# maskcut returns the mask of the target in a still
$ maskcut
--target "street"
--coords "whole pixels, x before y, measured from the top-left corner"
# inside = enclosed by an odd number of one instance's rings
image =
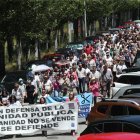
[[[5,137],[2,137],[1,140],[3,139],[6,140],[12,139],[13,140],[43,140],[47,139],[52,140],[76,140],[79,136],[82,131],[86,128],[86,125],[84,123],[80,123],[78,126],[78,128],[77,135],[75,136],[70,135],[70,132],[68,131],[48,131],[48,136],[46,137],[41,134],[41,132],[37,133],[39,134],[34,135],[30,135],[18,136],[18,135],[15,137],[7,137],[9,136]]]

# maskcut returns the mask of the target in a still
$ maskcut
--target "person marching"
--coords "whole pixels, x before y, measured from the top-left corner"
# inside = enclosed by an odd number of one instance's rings
[[[80,107],[78,99],[75,97],[75,93],[74,92],[70,92],[69,94],[69,98],[66,99],[66,102],[73,101],[77,102],[79,108],[79,105]],[[71,130],[71,133],[74,137],[76,134],[75,130]]]

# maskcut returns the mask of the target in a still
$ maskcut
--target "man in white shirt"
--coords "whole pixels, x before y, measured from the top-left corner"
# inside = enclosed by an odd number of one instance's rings
[[[44,78],[44,83],[45,89],[47,93],[51,93],[52,89],[53,89],[53,85],[51,81],[52,80],[50,80],[48,75],[45,75]]]
[[[86,72],[85,67],[84,69],[82,65],[80,62],[79,67],[77,70],[78,77],[79,83],[79,88],[81,93],[84,93],[85,92],[85,88],[86,76]]]
[[[107,50],[106,54],[106,58],[105,59],[109,67],[111,67],[113,65],[113,61],[112,57],[111,57],[109,52]]]
[[[125,59],[126,58],[122,57],[121,56],[120,61],[116,68],[116,76],[122,74],[123,70],[128,68],[126,67],[125,63]]]

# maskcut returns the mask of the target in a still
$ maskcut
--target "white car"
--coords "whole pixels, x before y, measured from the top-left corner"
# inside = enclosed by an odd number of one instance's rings
[[[119,89],[115,94],[116,95],[113,95],[112,99],[117,99],[123,97],[127,97],[127,96],[131,97],[138,96],[140,97],[140,85],[134,85],[132,86],[126,86]]]
[[[136,72],[131,72],[122,74],[118,76],[118,79],[116,83],[115,81],[112,87],[112,96],[114,96],[117,91],[121,88],[127,86],[136,85],[140,85],[140,71]]]

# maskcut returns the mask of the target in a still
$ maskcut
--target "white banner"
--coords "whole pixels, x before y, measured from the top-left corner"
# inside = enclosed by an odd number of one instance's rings
[[[36,132],[40,130],[51,130],[49,129],[58,130],[77,130],[78,120],[78,106],[76,102],[68,102],[62,103],[54,103],[46,105],[35,105],[20,107],[0,107],[0,135],[20,134],[32,133]]]

